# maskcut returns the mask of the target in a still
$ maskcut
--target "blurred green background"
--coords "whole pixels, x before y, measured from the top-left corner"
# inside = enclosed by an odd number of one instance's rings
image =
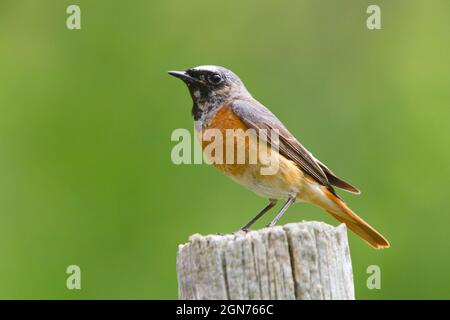
[[[172,130],[182,127],[192,130],[191,101],[184,84],[168,76],[165,71],[205,64],[224,65],[239,74],[253,95],[271,109],[310,151],[342,176],[363,190],[361,197],[341,193],[350,206],[391,240],[392,249],[377,252],[349,233],[357,299],[450,298],[450,216],[448,207],[450,172],[449,124],[450,110],[450,46],[449,1],[315,1],[195,1],[122,1],[0,0],[0,298],[162,299],[177,298],[175,260],[178,243],[185,243],[191,233],[233,232],[265,205],[266,201],[237,185],[208,165],[173,165],[170,159]],[[281,221],[319,220],[337,225],[326,213],[310,206],[295,205]],[[81,266],[82,290],[67,291],[65,270],[70,263]],[[382,11],[382,30],[370,31],[366,28],[367,5],[379,4]],[[82,12],[82,29],[73,31],[66,29],[67,5],[79,4]],[[382,274],[382,290],[366,289],[366,267],[379,264]],[[261,227],[271,219],[270,214],[256,226]]]

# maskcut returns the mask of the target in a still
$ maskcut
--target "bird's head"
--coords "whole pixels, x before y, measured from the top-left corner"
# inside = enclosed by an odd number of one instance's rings
[[[197,113],[207,111],[217,106],[231,101],[234,99],[239,99],[246,98],[250,96],[244,85],[238,76],[231,71],[223,67],[210,65],[212,66],[200,66],[189,69],[185,71],[168,71],[169,74],[182,80],[187,85],[194,103],[193,112],[195,117]]]

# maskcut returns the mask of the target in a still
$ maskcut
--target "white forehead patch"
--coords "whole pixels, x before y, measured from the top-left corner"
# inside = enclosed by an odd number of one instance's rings
[[[203,71],[218,72],[220,69],[220,67],[212,65],[202,65],[204,66],[199,66],[192,68],[192,70],[199,71]]]

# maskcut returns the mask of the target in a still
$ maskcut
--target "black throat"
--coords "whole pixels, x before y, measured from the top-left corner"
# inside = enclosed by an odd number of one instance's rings
[[[197,102],[194,101],[193,103],[192,112],[191,110],[192,116],[193,116],[195,121],[196,121],[200,119],[202,114],[202,111],[198,105]]]
[[[207,87],[189,86],[190,93],[193,103],[192,111],[191,112],[194,118],[195,122],[201,118],[203,113],[207,113],[210,110],[224,103],[227,97],[221,95],[215,94],[214,91]]]

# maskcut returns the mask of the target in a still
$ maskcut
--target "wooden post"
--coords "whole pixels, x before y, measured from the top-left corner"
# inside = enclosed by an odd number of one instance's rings
[[[335,227],[319,222],[290,223],[282,227],[277,226],[247,233],[241,232],[231,235],[213,235],[203,236],[196,234],[191,236],[188,243],[179,246],[177,257],[177,266],[179,293],[179,298],[191,300],[212,299],[354,299],[354,290],[352,268],[345,224]]]

